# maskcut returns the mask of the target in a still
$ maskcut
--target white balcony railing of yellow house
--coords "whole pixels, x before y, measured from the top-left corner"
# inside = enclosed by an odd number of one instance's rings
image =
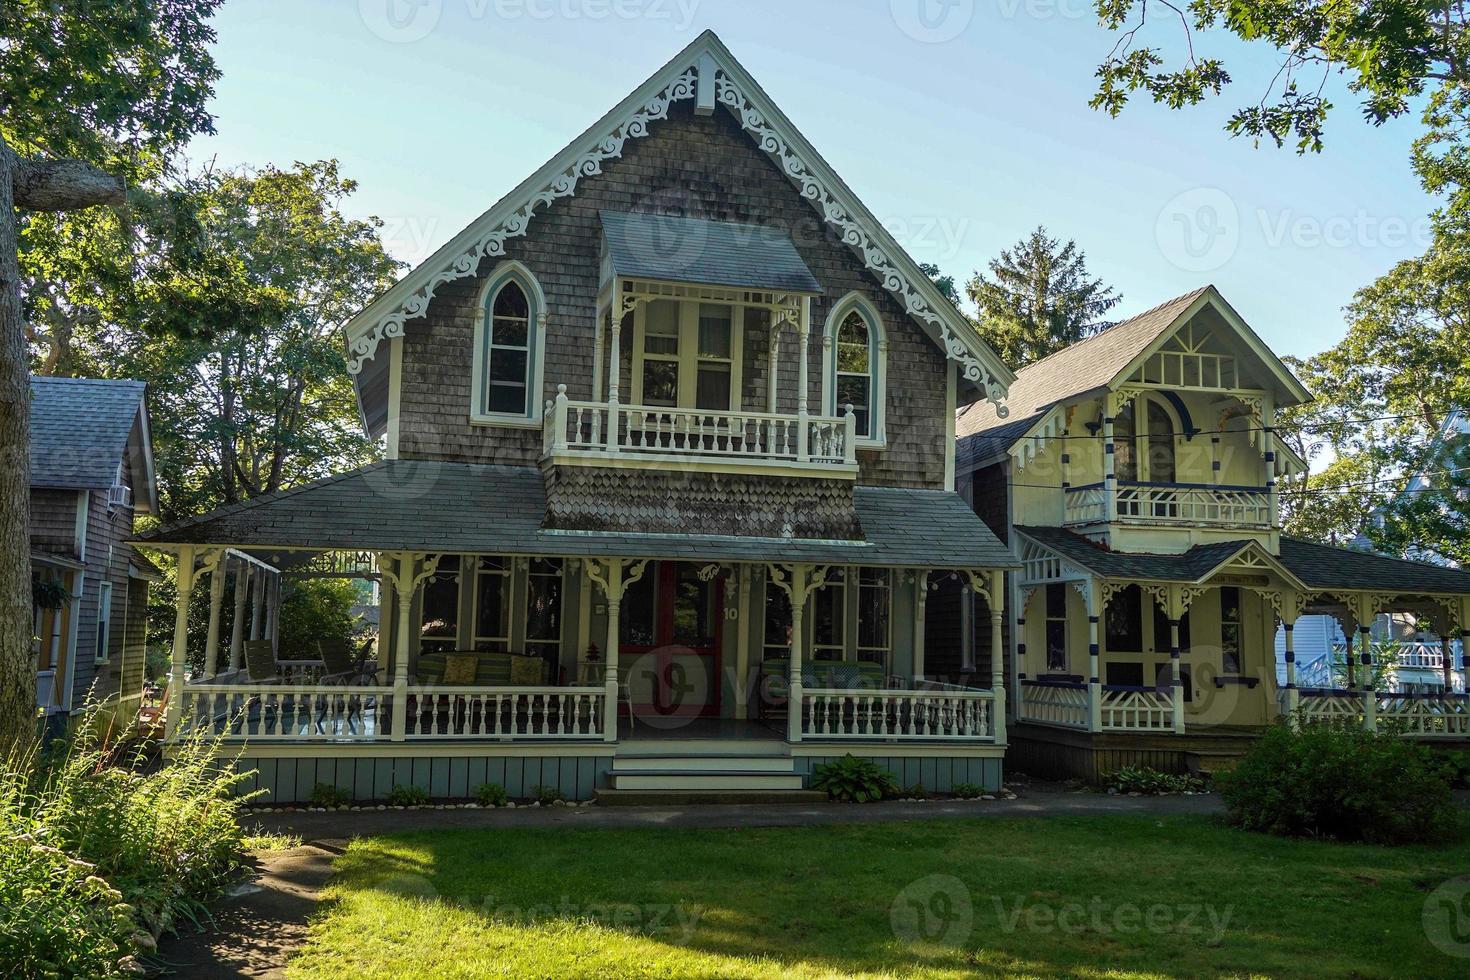
[[[1277,693],[1282,714],[1299,723],[1347,723],[1418,738],[1470,738],[1470,695],[1451,693],[1413,693],[1333,689],[1284,689]]]
[[[1120,482],[1114,491],[1111,506],[1105,484],[1066,488],[1064,522],[1069,527],[1113,521],[1142,524],[1201,526],[1230,528],[1270,528],[1273,524],[1273,507],[1270,493],[1267,489],[1209,485]]]
[[[856,475],[856,417],[850,405],[842,416],[673,408],[569,400],[562,384],[554,401],[548,403],[544,424],[544,457],[564,465],[618,465],[621,461],[670,462],[806,471],[821,475]]]

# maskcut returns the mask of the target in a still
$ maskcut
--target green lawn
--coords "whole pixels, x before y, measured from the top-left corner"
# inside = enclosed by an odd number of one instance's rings
[[[1427,939],[1420,919],[1430,890],[1470,869],[1470,844],[1394,849],[1287,841],[1234,831],[1207,817],[1100,816],[751,830],[484,830],[396,836],[357,841],[342,859],[310,945],[289,967],[289,977],[590,977],[1063,976],[1470,976],[1470,961],[1439,953]]]

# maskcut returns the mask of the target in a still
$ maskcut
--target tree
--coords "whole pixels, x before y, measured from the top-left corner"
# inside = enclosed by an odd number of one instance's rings
[[[1047,235],[1045,227],[1040,227],[989,263],[990,279],[978,271],[965,288],[978,310],[978,331],[1006,363],[1017,370],[1111,325],[1102,317],[1123,299],[1110,287],[1088,275],[1085,254],[1072,240],[1063,245]]]
[[[1300,152],[1321,150],[1324,121],[1332,105],[1321,93],[1332,74],[1347,75],[1349,89],[1361,98],[1363,119],[1375,125],[1408,113],[1417,99],[1427,93],[1452,93],[1470,84],[1470,37],[1463,3],[1414,0],[1305,0],[1293,4],[1270,0],[1193,0],[1186,9],[1166,1],[1151,10],[1146,0],[1096,0],[1102,26],[1119,33],[1115,45],[1097,71],[1100,86],[1090,105],[1117,116],[1134,92],[1142,92],[1176,110],[1221,93],[1232,80],[1221,59],[1199,55],[1195,45],[1205,31],[1225,30],[1246,41],[1262,41],[1280,53],[1280,68],[1258,100],[1237,108],[1225,126],[1230,133],[1273,140],[1278,146],[1293,138]],[[1174,66],[1160,71],[1167,60],[1160,47],[1137,44],[1152,11],[1183,36],[1183,53]]]
[[[94,375],[135,377],[150,383],[154,443],[166,521],[240,501],[370,461],[375,450],[362,431],[337,329],[363,301],[391,286],[400,265],[385,252],[379,237],[380,221],[347,219],[340,206],[357,184],[342,177],[334,160],[283,168],[197,174],[182,182],[175,201],[138,226],[131,276],[93,289],[96,274],[109,275],[109,258],[91,262],[88,239],[59,226],[48,227],[43,241],[27,252],[38,280],[46,278],[53,294],[83,298],[96,316],[73,325],[63,361]],[[45,336],[32,346],[39,365],[56,355],[56,342]],[[80,282],[58,273],[70,269],[85,270]]]
[[[35,681],[30,657],[29,474],[29,391],[18,257],[20,212],[55,212],[123,202],[128,160],[162,156],[194,135],[212,129],[205,105],[218,74],[207,48],[214,36],[207,23],[219,0],[116,0],[103,4],[70,0],[8,0],[0,10],[0,447],[7,458],[0,459],[0,754],[25,744],[34,734]]]
[[[939,266],[932,263],[921,263],[919,267],[921,272],[930,278],[943,296],[958,308],[961,300],[954,275],[944,275]]]

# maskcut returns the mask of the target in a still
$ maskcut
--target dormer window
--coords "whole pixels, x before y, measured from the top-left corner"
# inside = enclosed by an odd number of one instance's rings
[[[494,271],[484,291],[475,338],[471,416],[474,421],[495,424],[532,424],[540,420],[541,363],[544,340],[544,301],[534,278],[521,263],[507,262]]]
[[[832,415],[843,415],[848,404],[853,405],[858,439],[863,445],[876,446],[883,444],[885,389],[886,347],[881,321],[870,305],[859,294],[849,294],[834,306],[824,339],[827,410]]]

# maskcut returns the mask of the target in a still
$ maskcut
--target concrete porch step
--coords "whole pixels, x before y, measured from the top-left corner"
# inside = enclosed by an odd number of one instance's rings
[[[789,759],[786,771],[721,769],[711,770],[670,769],[616,770],[610,773],[611,788],[619,790],[801,790],[803,785],[802,777],[791,769]]]
[[[600,805],[621,806],[668,806],[764,804],[813,805],[827,802],[827,795],[821,791],[800,790],[732,789],[680,790],[628,789],[594,789],[594,798]]]

